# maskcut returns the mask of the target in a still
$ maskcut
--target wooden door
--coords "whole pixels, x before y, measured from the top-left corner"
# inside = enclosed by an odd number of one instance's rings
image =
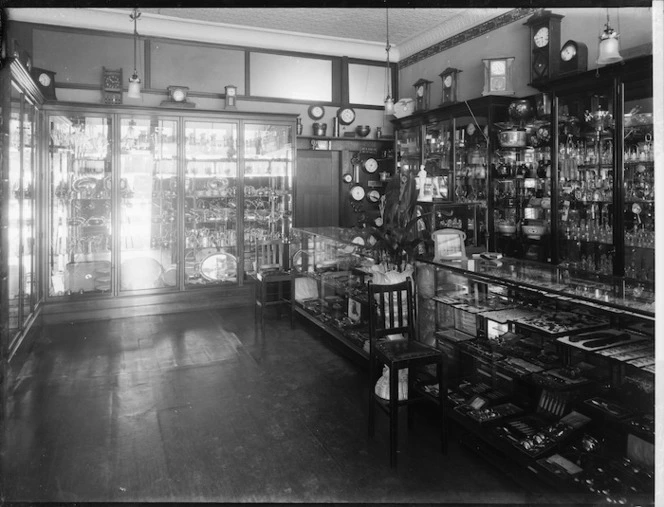
[[[340,175],[339,152],[322,150],[298,150],[297,157],[297,174],[295,182],[295,194],[294,227],[302,227],[339,226],[339,197]]]

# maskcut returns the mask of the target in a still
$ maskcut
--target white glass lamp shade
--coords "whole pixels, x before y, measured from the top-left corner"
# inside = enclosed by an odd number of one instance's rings
[[[137,99],[141,99],[141,81],[138,77],[135,72],[129,80],[128,95],[127,93],[128,98]]]
[[[622,61],[623,59],[619,52],[619,34],[614,30],[607,26],[607,27],[600,37],[599,52],[599,56],[597,60],[597,64],[602,65],[610,64]]]
[[[384,110],[384,114],[387,115],[393,115],[394,113],[394,102],[391,96],[388,95],[384,103],[385,105]]]

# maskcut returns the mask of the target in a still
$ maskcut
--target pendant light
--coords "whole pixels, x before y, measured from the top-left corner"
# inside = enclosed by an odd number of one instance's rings
[[[137,41],[138,37],[137,28],[137,21],[141,14],[138,10],[138,8],[134,8],[133,12],[130,16],[130,18],[134,23],[134,68],[132,77],[129,79],[128,98],[137,99],[141,99],[141,81],[138,75],[136,66],[137,56]]]
[[[604,30],[600,36],[599,51],[599,56],[596,63],[600,65],[610,64],[622,61],[623,59],[619,52],[619,38],[620,34],[610,27],[609,20],[609,11],[607,7],[607,20]]]
[[[394,101],[391,96],[390,87],[391,78],[390,59],[390,52],[391,46],[389,40],[389,11],[386,6],[386,55],[387,53],[386,62],[386,66],[385,77],[386,83],[387,95],[384,102],[384,115],[394,115]]]

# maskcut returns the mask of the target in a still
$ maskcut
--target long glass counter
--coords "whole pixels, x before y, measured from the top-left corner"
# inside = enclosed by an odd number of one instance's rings
[[[417,261],[447,268],[451,271],[478,281],[498,284],[509,287],[532,291],[555,299],[574,302],[619,313],[624,313],[655,320],[655,299],[654,288],[641,283],[628,283],[624,278],[612,277],[592,278],[590,274],[583,276],[566,268],[540,263],[510,258],[493,259],[476,256],[479,258],[438,262],[422,259]]]

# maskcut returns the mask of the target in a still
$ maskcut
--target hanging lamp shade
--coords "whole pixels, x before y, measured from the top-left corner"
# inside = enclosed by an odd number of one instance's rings
[[[393,115],[394,113],[394,101],[391,96],[388,95],[385,100],[384,105],[384,114],[387,115]]]
[[[619,52],[619,34],[607,24],[600,37],[599,52],[599,56],[597,60],[597,64],[602,65],[610,64],[622,61],[623,59]]]
[[[137,21],[141,14],[136,7],[130,15],[130,18],[134,24],[134,70],[129,82],[127,97],[133,99],[141,99],[141,79],[138,77],[136,61],[137,63],[137,41],[138,37],[137,26]]]
[[[129,80],[128,93],[128,98],[137,99],[141,99],[141,81],[138,77],[135,72]]]

